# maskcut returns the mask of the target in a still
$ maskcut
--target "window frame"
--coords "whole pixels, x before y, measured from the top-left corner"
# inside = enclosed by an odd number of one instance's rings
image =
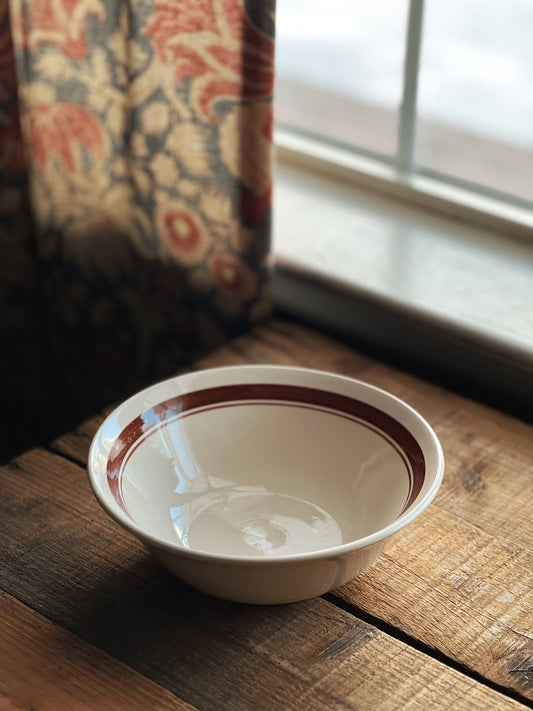
[[[382,155],[363,146],[349,146],[336,143],[334,137],[312,135],[296,128],[277,123],[273,132],[279,160],[298,163],[306,168],[351,181],[358,186],[362,185],[378,192],[429,210],[449,215],[487,229],[508,232],[510,236],[533,241],[533,202],[513,194],[439,172],[416,164],[418,87],[424,27],[425,0],[409,0],[405,40],[405,52],[402,85],[402,97],[399,108],[396,154],[391,156]]]

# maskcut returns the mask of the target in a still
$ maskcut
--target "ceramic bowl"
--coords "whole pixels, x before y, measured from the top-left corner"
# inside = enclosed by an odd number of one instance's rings
[[[313,597],[335,588],[362,572],[378,555],[389,538],[415,519],[433,499],[441,482],[444,465],[442,450],[436,435],[424,419],[404,402],[368,384],[328,373],[292,367],[242,366],[198,371],[154,385],[124,402],[103,422],[92,443],[88,464],[90,484],[100,504],[119,524],[139,538],[160,561],[184,581],[205,592],[234,601],[264,604],[284,603]]]

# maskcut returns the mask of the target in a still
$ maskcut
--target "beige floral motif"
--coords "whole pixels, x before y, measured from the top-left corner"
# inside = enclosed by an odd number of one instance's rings
[[[108,108],[106,119],[106,126],[111,134],[118,137],[123,137],[126,120],[126,112],[123,104],[113,103]]]
[[[136,73],[141,72],[146,65],[149,59],[149,56],[140,43],[130,39],[129,46],[129,59],[132,71]]]
[[[270,154],[271,147],[270,132],[271,107],[269,103],[255,103],[247,105],[236,106],[225,118],[221,123],[219,132],[221,156],[231,173],[237,178],[255,195],[261,195],[268,191],[271,177]]]
[[[179,180],[179,173],[174,158],[164,153],[157,153],[151,161],[150,166],[155,181],[159,186],[167,188],[175,188]]]
[[[140,192],[142,194],[146,195],[150,194],[153,188],[153,183],[151,178],[149,174],[141,168],[137,167],[132,170],[132,175],[135,185]]]
[[[145,136],[139,132],[135,132],[132,136],[130,144],[130,148],[132,155],[139,157],[145,157],[149,155],[149,152]]]
[[[203,261],[210,247],[210,241],[207,228],[200,215],[184,201],[163,199],[156,207],[155,218],[157,228],[163,242],[170,253],[181,263],[188,266],[197,264]]]
[[[128,174],[129,176],[129,168],[128,164],[125,159],[122,155],[115,155],[112,161],[112,173],[115,179],[121,180],[125,179]]]
[[[73,71],[72,61],[60,51],[52,50],[43,52],[36,57],[36,69],[39,75],[46,79],[65,81]]]
[[[187,179],[181,179],[177,185],[177,190],[180,195],[184,197],[192,200],[196,199],[202,190],[202,186],[198,183],[194,181]]]
[[[98,79],[99,83],[108,85],[111,84],[111,79],[110,68],[108,64],[107,55],[106,51],[102,48],[98,47],[91,52],[90,59],[90,69],[94,77]]]
[[[20,92],[25,102],[30,105],[35,104],[50,104],[55,101],[56,95],[56,91],[55,87],[43,82],[36,81],[23,86]]]
[[[127,60],[127,47],[126,36],[123,29],[117,29],[108,41],[108,46],[111,51],[116,63],[120,66],[123,66]]]
[[[200,197],[200,208],[202,212],[210,221],[227,223],[232,221],[232,200],[227,196],[214,189],[203,191]]]
[[[161,62],[157,56],[153,56],[148,62],[144,70],[132,79],[128,85],[128,98],[132,106],[140,106],[150,99],[154,93],[154,88],[158,88],[162,91],[165,101],[180,120],[190,120],[192,114],[190,109],[186,103],[180,96],[172,71],[165,65]]]
[[[128,60],[128,39],[131,35],[131,32],[128,9],[124,4],[121,10],[119,24],[108,43],[108,45],[118,65],[124,66]]]
[[[142,126],[145,133],[150,134],[159,134],[165,131],[169,125],[169,109],[168,105],[162,102],[152,102],[144,110],[142,114]]]
[[[211,173],[209,152],[206,149],[204,133],[200,127],[191,122],[183,122],[176,125],[169,134],[166,141],[166,148],[168,152],[174,154],[183,165],[187,171],[196,176],[203,177],[209,176]]]

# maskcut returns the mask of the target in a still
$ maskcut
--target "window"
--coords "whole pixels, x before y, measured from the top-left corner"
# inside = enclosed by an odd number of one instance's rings
[[[428,178],[443,186],[463,188],[510,205],[533,208],[533,44],[529,33],[533,23],[533,3],[529,0],[366,0],[282,0],[277,9],[277,65],[276,114],[278,126],[373,159],[393,168],[399,181],[413,177]]]
[[[277,2],[277,72],[275,100],[277,159],[274,205],[274,246],[277,259],[274,286],[277,303],[283,310],[453,377],[453,381],[478,385],[486,393],[499,393],[506,402],[521,403],[529,414],[533,403],[533,313],[533,46],[528,33],[533,24],[533,1],[521,0],[291,0]]]
[[[379,0],[372,2],[357,0],[338,1],[338,7],[315,0],[286,0],[277,4],[277,59],[276,110],[279,123],[347,145],[354,146],[385,159],[392,159],[396,151],[396,138],[398,127],[398,107],[401,101],[406,22],[408,5],[406,0],[393,1]]]

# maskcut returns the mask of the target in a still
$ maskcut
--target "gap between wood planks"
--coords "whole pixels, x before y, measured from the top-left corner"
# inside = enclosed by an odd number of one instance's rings
[[[390,637],[407,645],[438,662],[451,668],[475,682],[520,703],[525,707],[533,709],[533,702],[528,699],[518,692],[492,681],[488,678],[449,656],[437,649],[410,635],[399,628],[338,597],[333,591],[322,596],[326,601],[351,615],[351,616],[369,624]],[[55,456],[59,455],[82,470],[84,466],[76,456],[66,453],[52,444],[41,447]]]
[[[437,661],[451,668],[476,682],[481,684],[497,692],[522,704],[528,708],[533,708],[533,702],[522,695],[518,692],[492,681],[474,670],[450,657],[439,650],[428,645],[391,624],[340,598],[333,591],[322,596],[325,600],[364,622],[376,628],[391,637],[411,647]]]
[[[40,449],[44,450],[52,455],[61,457],[83,470],[87,470],[85,466],[80,460],[80,459],[73,455],[64,451],[60,447],[55,447],[53,443],[45,445],[40,445]]]

